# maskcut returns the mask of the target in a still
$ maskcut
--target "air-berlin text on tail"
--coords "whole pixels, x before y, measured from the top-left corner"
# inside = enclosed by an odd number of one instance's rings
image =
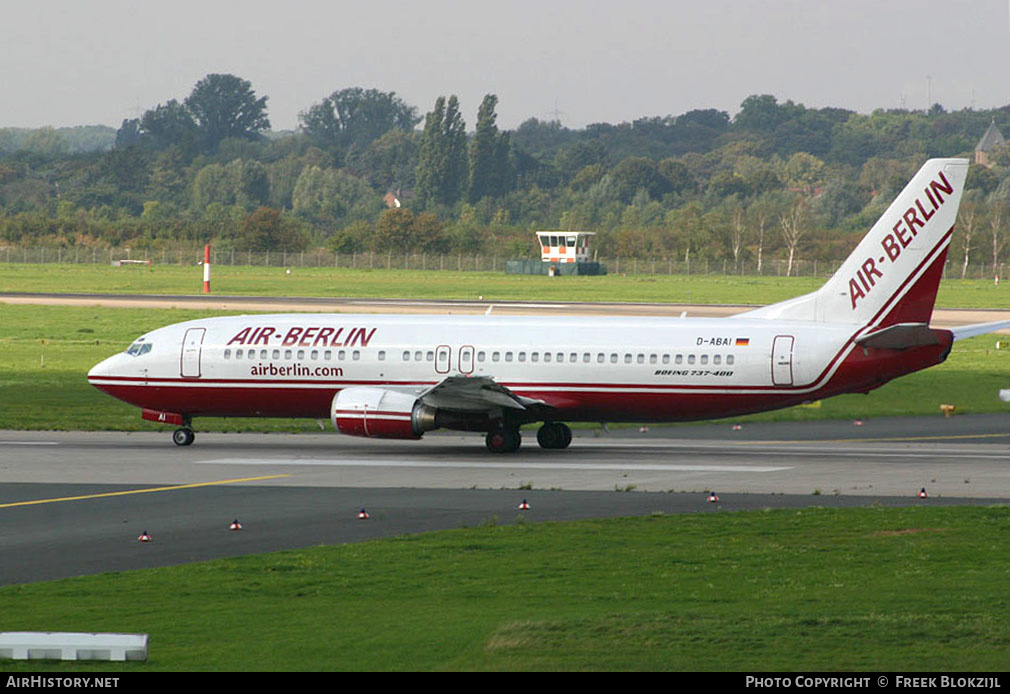
[[[244,328],[228,341],[226,345],[270,345],[312,347],[347,347],[354,346],[367,347],[377,328],[357,327],[348,328],[342,327],[325,327],[321,326],[278,328],[270,326],[250,326]]]
[[[914,206],[908,208],[881,241],[881,247],[883,254],[876,258],[868,257],[849,281],[851,308],[855,310],[859,299],[866,298],[876,285],[878,278],[883,278],[883,267],[887,261],[894,263],[900,256],[903,250],[908,247],[912,240],[946,201],[944,194],[952,196],[954,188],[942,171],[938,172],[939,180],[931,180],[928,186],[923,189],[923,195],[916,198]]]

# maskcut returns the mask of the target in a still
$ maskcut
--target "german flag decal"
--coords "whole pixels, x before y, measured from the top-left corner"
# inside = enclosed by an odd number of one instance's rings
[[[735,342],[735,346],[748,346],[749,344],[749,338],[736,338]]]

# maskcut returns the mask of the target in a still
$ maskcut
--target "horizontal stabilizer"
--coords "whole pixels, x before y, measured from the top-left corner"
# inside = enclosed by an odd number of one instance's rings
[[[902,323],[893,325],[883,329],[875,331],[856,339],[856,344],[865,347],[882,349],[903,350],[915,347],[940,344],[940,341],[934,332],[925,323]]]
[[[954,336],[954,341],[959,340],[995,332],[1002,329],[1010,328],[1010,320],[999,321],[968,325],[955,328],[951,330]]]

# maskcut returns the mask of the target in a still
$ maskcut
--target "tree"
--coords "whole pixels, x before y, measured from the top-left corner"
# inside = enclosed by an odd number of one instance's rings
[[[642,157],[628,157],[615,166],[611,173],[615,184],[618,198],[626,204],[630,203],[639,189],[645,189],[652,199],[658,200],[672,190],[671,182],[660,173],[656,163],[650,159]]]
[[[374,89],[366,90],[356,87],[337,91],[299,115],[303,130],[315,143],[324,148],[346,150],[353,146],[360,150],[366,148],[373,142],[392,130],[397,129],[410,132],[420,120],[415,107],[408,105],[393,92],[384,92]]]
[[[791,272],[794,262],[795,251],[801,239],[808,232],[808,203],[802,196],[796,196],[779,219],[783,238],[786,245],[788,255],[787,266],[787,277],[791,276]]]
[[[961,279],[965,278],[969,264],[970,254],[974,249],[972,245],[973,238],[978,230],[981,214],[980,205],[976,195],[972,195],[972,191],[968,191],[964,195],[958,211],[958,225],[960,241],[963,248],[963,258]]]
[[[425,126],[421,141],[418,165],[416,171],[416,197],[423,208],[437,205],[453,205],[459,200],[465,189],[467,181],[467,145],[465,125],[460,113],[457,97],[453,94],[448,101],[443,97],[438,97],[433,110],[426,115]]]
[[[469,201],[474,204],[483,197],[499,197],[511,190],[513,177],[509,153],[509,133],[499,133],[495,122],[496,118],[495,109],[497,99],[496,95],[488,94],[484,98],[478,112],[478,118],[474,137],[470,144],[470,154]]]
[[[142,146],[160,150],[176,145],[185,151],[194,149],[198,139],[197,124],[187,107],[173,99],[163,105],[159,105],[145,112],[139,122],[139,139]]]
[[[998,266],[999,256],[1007,242],[1007,235],[1002,221],[1010,216],[1010,205],[1006,199],[990,196],[988,217],[990,228],[992,271],[994,277],[998,275]]]
[[[403,189],[413,189],[415,184],[415,175],[418,164],[419,138],[416,133],[395,129],[388,132],[370,144],[367,150],[347,162],[347,166],[354,174],[366,178],[372,185],[381,189],[395,191]]]
[[[279,210],[266,207],[260,207],[243,220],[240,244],[241,250],[265,251],[280,250],[293,251],[304,250],[308,242],[306,235],[293,220],[285,219]]]
[[[201,143],[206,151],[214,151],[221,140],[230,137],[246,139],[257,139],[263,131],[269,129],[270,123],[266,113],[266,96],[257,98],[249,82],[229,74],[210,74],[198,82],[184,103],[197,126]]]

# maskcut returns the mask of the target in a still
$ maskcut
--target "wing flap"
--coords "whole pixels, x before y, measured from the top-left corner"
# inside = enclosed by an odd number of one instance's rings
[[[542,401],[520,396],[487,376],[475,376],[471,377],[460,375],[446,378],[420,395],[420,399],[424,404],[440,409],[460,411],[483,411],[503,408],[521,410],[531,406],[544,405]]]

